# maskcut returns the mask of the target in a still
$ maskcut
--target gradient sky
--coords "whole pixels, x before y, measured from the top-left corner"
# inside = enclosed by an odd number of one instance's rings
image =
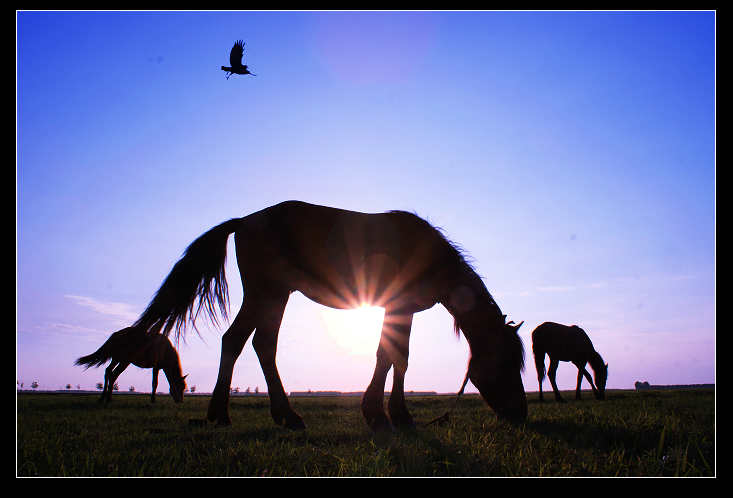
[[[609,365],[608,388],[632,388],[637,379],[659,385],[715,382],[715,12],[456,12],[420,13],[202,12],[18,12],[17,17],[17,379],[27,387],[36,379],[42,389],[57,389],[69,383],[87,390],[103,379],[103,369],[82,370],[73,360],[97,349],[109,335],[137,318],[189,243],[215,225],[291,198],[365,212],[407,209],[427,219],[464,248],[508,319],[525,322],[520,332],[526,351],[525,390],[538,390],[529,336],[544,320],[580,325]],[[364,390],[371,377],[379,331],[348,327],[354,316],[330,312],[296,292],[290,298],[280,332],[278,367],[286,390]],[[452,318],[440,304],[415,316],[406,389],[454,392],[460,387],[468,357],[467,342],[452,335]],[[191,329],[179,349],[188,384],[210,392],[217,377],[222,329],[201,321],[201,339]],[[267,389],[250,341],[235,367],[233,386]],[[246,41],[245,62],[258,77],[224,76],[230,48],[237,38]],[[120,390],[150,391],[150,371],[131,366],[119,379]],[[233,317],[240,307],[242,292],[230,237],[227,271]],[[557,372],[560,389],[574,389],[576,368],[563,362]],[[159,391],[169,390],[162,373]]]

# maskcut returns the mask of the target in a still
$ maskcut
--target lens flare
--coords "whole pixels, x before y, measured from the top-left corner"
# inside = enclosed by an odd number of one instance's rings
[[[324,307],[321,311],[321,315],[326,326],[328,332],[338,346],[353,355],[375,355],[378,346],[384,315],[384,308],[363,305],[357,308],[348,310],[333,309]]]

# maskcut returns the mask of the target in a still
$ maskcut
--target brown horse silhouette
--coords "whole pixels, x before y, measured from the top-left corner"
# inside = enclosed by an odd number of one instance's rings
[[[185,380],[186,376],[182,376],[178,353],[167,338],[159,334],[147,334],[144,329],[136,327],[128,327],[112,334],[106,342],[95,352],[76,360],[75,365],[86,365],[86,369],[92,366],[97,367],[112,359],[105,371],[105,382],[100,402],[110,401],[115,381],[119,376],[131,363],[141,368],[153,368],[151,402],[155,402],[159,370],[163,369],[168,381],[171,395],[175,402],[181,402],[186,385]]]
[[[585,331],[576,325],[568,326],[551,322],[545,322],[537,327],[532,333],[532,344],[539,385],[539,399],[543,402],[542,384],[545,374],[544,358],[546,353],[550,359],[548,374],[557,402],[565,402],[558,390],[556,382],[556,373],[559,361],[568,361],[573,363],[578,369],[576,392],[576,399],[581,399],[581,385],[584,375],[590,384],[596,399],[604,400],[608,369],[608,364],[604,364],[602,357],[595,350]],[[586,363],[590,363],[594,371],[595,383],[585,368]]]
[[[362,399],[362,413],[373,430],[391,427],[383,407],[385,379],[390,368],[394,367],[393,386],[388,405],[392,426],[414,425],[404,401],[404,378],[408,363],[409,339],[413,314],[441,302],[454,317],[456,334],[461,329],[471,349],[468,375],[488,404],[504,419],[518,421],[526,419],[527,407],[521,376],[524,352],[517,331],[520,325],[510,325],[481,280],[462,255],[437,229],[413,214],[399,211],[377,214],[360,213],[289,200],[242,218],[231,219],[213,228],[194,241],[173,268],[135,326],[168,335],[174,327],[178,337],[202,309],[216,323],[216,307],[226,317],[228,301],[224,268],[228,235],[234,233],[237,260],[244,290],[243,305],[223,337],[219,373],[206,418],[224,426],[232,423],[227,409],[233,368],[247,339],[254,331],[253,344],[267,383],[274,422],[296,429],[305,427],[302,418],[291,408],[275,363],[279,327],[290,293],[296,291],[325,306],[344,309],[367,304],[386,309],[373,377]]]

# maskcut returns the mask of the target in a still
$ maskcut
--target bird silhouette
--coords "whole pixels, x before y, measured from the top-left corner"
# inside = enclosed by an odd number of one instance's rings
[[[234,43],[230,53],[230,67],[225,66],[221,66],[221,69],[227,72],[226,78],[228,79],[233,74],[239,74],[244,75],[249,74],[253,76],[257,76],[255,74],[250,72],[247,65],[242,65],[242,60],[244,53],[244,44],[242,40],[239,40]]]

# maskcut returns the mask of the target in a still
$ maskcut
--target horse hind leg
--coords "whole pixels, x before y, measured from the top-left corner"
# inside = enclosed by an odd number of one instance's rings
[[[556,374],[559,363],[559,360],[554,360],[550,357],[550,365],[548,371],[548,375],[555,397],[556,401],[561,403],[565,403],[565,401],[560,394],[559,390],[556,383]]]
[[[539,401],[544,402],[542,386],[545,375],[545,366],[544,364],[545,352],[540,350],[533,350],[537,375],[539,390]]]
[[[242,350],[244,345],[256,326],[256,305],[246,297],[239,312],[222,338],[220,366],[216,384],[208,407],[207,416],[208,421],[216,422],[218,426],[225,426],[232,425],[228,409],[230,388],[234,365]]]
[[[283,314],[288,300],[288,294],[259,301],[262,307],[258,320],[256,330],[253,340],[253,346],[258,357],[267,385],[271,408],[271,415],[276,424],[284,426],[289,429],[300,430],[305,429],[305,425],[302,419],[292,408],[289,402],[276,366],[276,353],[278,336]]]
[[[109,377],[109,381],[107,387],[107,402],[111,401],[111,397],[114,386],[117,379],[124,371],[129,365],[129,362],[121,362],[116,365],[112,371]]]
[[[102,394],[99,400],[100,403],[105,403],[111,401],[111,393],[113,382],[109,381],[112,377],[114,369],[119,363],[114,360],[112,360],[105,370],[104,383]]]

